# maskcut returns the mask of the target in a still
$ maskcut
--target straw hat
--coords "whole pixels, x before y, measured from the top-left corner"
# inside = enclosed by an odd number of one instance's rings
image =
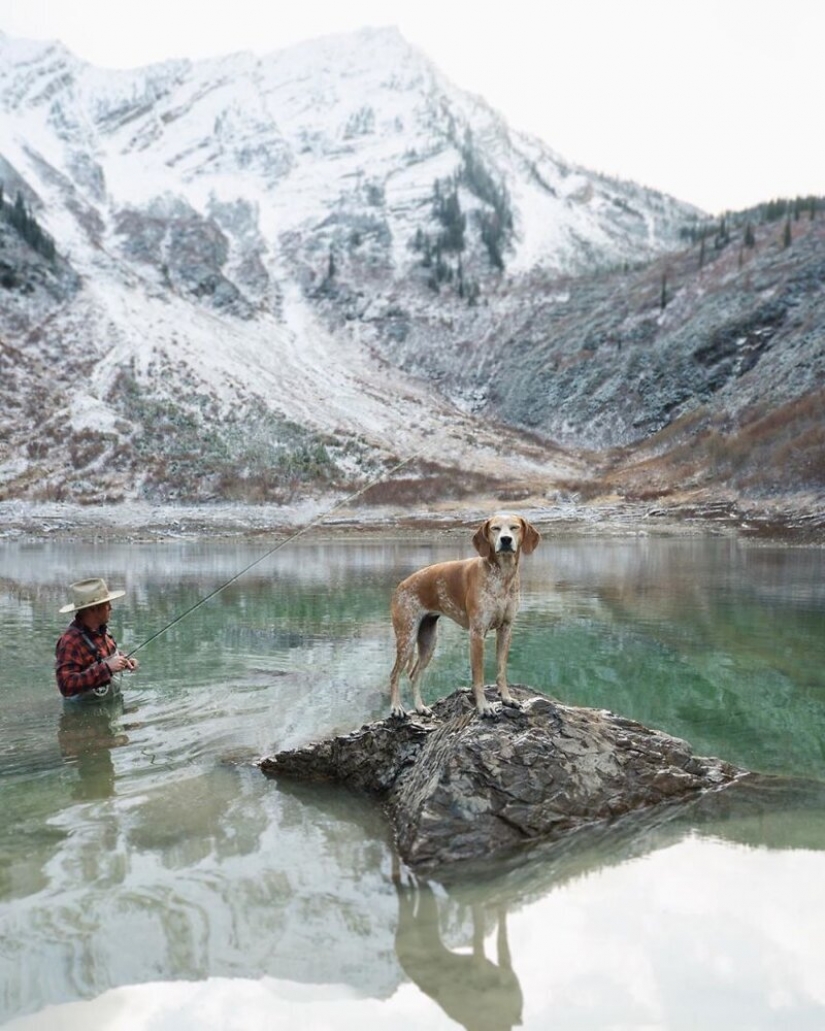
[[[67,605],[60,608],[59,613],[67,613],[71,611],[76,611],[95,606],[124,596],[126,591],[109,591],[105,581],[100,578],[90,578],[75,582],[70,585],[73,601]]]

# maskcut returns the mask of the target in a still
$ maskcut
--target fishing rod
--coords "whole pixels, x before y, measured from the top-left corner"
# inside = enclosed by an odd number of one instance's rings
[[[350,503],[374,486],[393,475],[399,470],[422,456],[427,449],[423,447],[420,451],[401,461],[380,476],[369,482],[363,487],[336,503],[310,522],[297,530],[271,548],[264,554],[249,564],[228,580],[180,614],[129,652],[125,657],[130,658],[188,616],[234,583],[250,570],[274,554],[311,529],[320,524],[336,511]]]

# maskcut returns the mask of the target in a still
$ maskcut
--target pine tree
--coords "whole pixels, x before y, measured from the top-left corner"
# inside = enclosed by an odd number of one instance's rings
[[[29,246],[52,263],[56,257],[56,248],[53,240],[41,227],[27,208],[22,195],[18,190],[13,207],[5,202],[0,187],[0,212],[3,218]]]
[[[22,194],[18,190],[10,219],[10,223],[17,231],[20,236],[25,238],[28,217],[25,206]]]
[[[461,209],[457,188],[453,184],[451,192],[444,193],[439,188],[434,198],[434,214],[445,230],[439,235],[439,243],[444,250],[461,253],[465,246],[466,217]]]

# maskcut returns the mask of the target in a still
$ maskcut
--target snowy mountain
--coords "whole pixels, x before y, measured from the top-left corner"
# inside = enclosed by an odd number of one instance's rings
[[[513,402],[514,372],[502,342],[535,301],[561,303],[569,284],[625,274],[676,252],[703,222],[701,212],[664,195],[572,166],[538,140],[513,132],[484,101],[453,86],[393,29],[316,40],[260,59],[243,53],[196,63],[180,60],[129,72],[102,71],[80,61],[61,45],[0,38],[0,173],[6,214],[16,202],[55,244],[57,258],[41,261],[0,218],[0,363],[3,436],[0,440],[0,490],[4,495],[94,500],[127,498],[284,498],[310,483],[341,487],[408,459],[407,475],[456,490],[486,484],[523,491],[587,475],[582,459],[550,442],[602,447],[629,439],[624,420],[614,434],[609,411],[596,434],[571,412],[555,422]]]

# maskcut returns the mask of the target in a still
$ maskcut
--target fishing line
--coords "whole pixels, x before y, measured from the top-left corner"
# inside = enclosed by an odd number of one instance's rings
[[[390,469],[355,492],[330,507],[309,523],[294,532],[207,595],[191,606],[129,652],[128,658],[155,640],[207,602],[219,594],[234,583],[250,570],[309,530],[321,523],[333,513],[351,502],[377,484],[385,480],[402,468],[423,455],[427,447],[398,463]]]

